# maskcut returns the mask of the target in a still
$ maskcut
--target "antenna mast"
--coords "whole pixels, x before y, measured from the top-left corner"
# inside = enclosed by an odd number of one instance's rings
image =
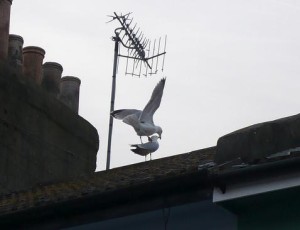
[[[161,72],[164,68],[164,63],[166,51],[166,42],[167,38],[165,35],[164,42],[164,46],[161,50],[161,39],[160,37],[156,45],[156,39],[151,47],[151,41],[145,37],[143,33],[140,30],[140,28],[136,29],[136,24],[132,27],[133,18],[130,18],[131,13],[123,15],[122,14],[118,15],[115,11],[114,14],[109,22],[116,20],[120,23],[120,27],[119,27],[114,30],[115,36],[111,38],[115,42],[114,51],[114,56],[111,94],[110,113],[114,111],[114,107],[116,86],[116,77],[118,66],[118,58],[121,57],[126,58],[126,66],[125,75],[130,74],[128,75],[136,76],[140,77],[142,75],[146,77],[149,75],[156,74],[160,65],[161,65]],[[110,114],[109,125],[108,141],[107,152],[107,156],[106,169],[107,171],[110,167],[111,146],[113,125],[113,118]],[[120,43],[127,51],[126,55],[120,53]],[[163,55],[163,61],[159,65],[159,57]]]

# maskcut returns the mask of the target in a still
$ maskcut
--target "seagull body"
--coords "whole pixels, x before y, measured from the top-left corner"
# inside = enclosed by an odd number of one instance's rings
[[[131,151],[139,155],[144,156],[145,156],[145,160],[148,154],[150,154],[150,160],[151,158],[151,153],[155,152],[159,147],[159,144],[157,140],[159,137],[155,135],[149,138],[149,142],[142,144],[137,144],[129,145],[133,148],[135,148],[136,149],[131,149]]]
[[[146,136],[149,138],[152,135],[156,133],[160,136],[158,137],[161,138],[162,130],[160,126],[156,126],[153,121],[153,116],[155,112],[159,107],[160,105],[165,83],[166,78],[162,78],[159,82],[154,89],[151,97],[149,101],[143,110],[132,109],[128,109],[114,110],[111,114],[114,118],[122,120],[125,123],[133,127],[139,137]]]

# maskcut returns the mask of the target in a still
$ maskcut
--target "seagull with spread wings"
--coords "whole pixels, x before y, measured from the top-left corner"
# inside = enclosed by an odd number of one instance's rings
[[[142,143],[142,136],[147,136],[149,139],[151,135],[157,133],[161,140],[162,129],[160,126],[156,126],[153,121],[153,116],[156,110],[159,108],[161,101],[165,84],[166,78],[162,78],[159,82],[154,89],[151,97],[149,101],[143,110],[129,109],[114,110],[111,114],[114,118],[122,120],[125,123],[132,126],[136,132],[140,137]]]

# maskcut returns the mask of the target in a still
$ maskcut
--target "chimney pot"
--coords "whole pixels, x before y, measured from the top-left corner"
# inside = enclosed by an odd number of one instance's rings
[[[60,90],[60,84],[61,76],[63,71],[63,67],[58,63],[54,62],[47,62],[45,63],[44,63],[42,68],[43,68],[42,82],[41,84],[44,89],[49,93],[56,97],[58,97]]]
[[[42,72],[42,65],[45,53],[45,50],[39,47],[35,46],[28,46],[23,48],[23,73],[25,77],[35,82],[40,85],[41,84]]]
[[[60,93],[59,98],[61,101],[75,112],[78,113],[79,105],[79,96],[80,86],[81,82],[79,78],[72,76],[66,76],[62,78],[61,77],[60,86]]]
[[[8,55],[9,63],[15,68],[16,68],[19,73],[22,73],[23,57],[22,51],[23,49],[23,45],[24,41],[22,37],[18,35],[10,34],[9,37]]]
[[[8,53],[9,34],[10,16],[10,15],[12,0],[0,0],[0,61],[3,61],[7,59]]]

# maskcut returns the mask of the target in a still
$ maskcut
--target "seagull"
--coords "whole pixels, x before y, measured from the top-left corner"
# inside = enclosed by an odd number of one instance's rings
[[[145,160],[146,162],[146,157],[149,153],[150,155],[150,161],[151,159],[151,153],[155,152],[159,147],[159,145],[158,141],[157,141],[159,137],[155,135],[151,136],[153,137],[148,138],[149,142],[142,144],[133,144],[129,146],[136,149],[131,149],[131,151],[139,155],[144,156],[145,156]]]
[[[159,108],[161,101],[165,84],[166,78],[162,78],[159,82],[154,89],[151,97],[149,101],[143,110],[143,111],[135,109],[126,109],[116,110],[110,113],[115,118],[121,120],[125,123],[132,126],[136,132],[138,136],[139,136],[142,144],[142,136],[147,136],[149,140],[151,135],[157,133],[161,140],[162,129],[160,126],[156,126],[153,121],[153,116],[156,110]]]

